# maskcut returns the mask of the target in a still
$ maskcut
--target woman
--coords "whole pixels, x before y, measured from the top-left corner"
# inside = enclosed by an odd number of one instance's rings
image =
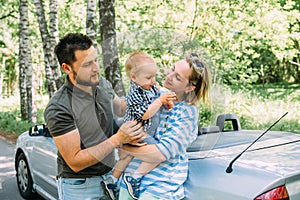
[[[211,84],[211,77],[208,68],[201,62],[196,54],[187,54],[186,58],[174,64],[171,70],[168,71],[166,79],[164,83],[164,87],[171,91],[175,92],[178,101],[174,103],[173,109],[163,109],[160,118],[160,123],[155,136],[158,141],[158,144],[151,144],[140,147],[133,147],[125,144],[122,149],[135,157],[126,170],[127,175],[134,172],[141,161],[160,164],[142,178],[140,183],[133,180],[134,184],[139,188],[133,188],[131,196],[127,191],[125,183],[131,180],[123,180],[120,190],[119,197],[120,200],[133,199],[149,200],[156,199],[173,199],[175,200],[184,198],[184,191],[183,184],[187,178],[188,164],[188,158],[186,152],[187,147],[193,142],[197,136],[198,128],[198,110],[196,104],[199,100],[207,101],[209,89]],[[134,189],[139,189],[138,194]]]

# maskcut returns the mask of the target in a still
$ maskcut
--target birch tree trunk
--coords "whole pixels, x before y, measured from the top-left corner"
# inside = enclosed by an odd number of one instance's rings
[[[86,26],[86,33],[93,41],[95,49],[97,46],[97,39],[96,41],[97,29],[96,25],[97,13],[96,15],[97,4],[96,0],[87,0],[87,9]]]
[[[101,44],[103,56],[103,62],[106,78],[106,79],[110,81],[116,93],[120,96],[125,96],[125,92],[122,80],[121,72],[120,71],[119,60],[116,41],[115,15],[114,0],[99,0],[100,27],[101,40]]]
[[[50,67],[52,70],[56,86],[57,89],[61,87],[63,83],[63,79],[57,59],[55,59],[55,56],[53,52],[56,45],[58,41],[58,27],[57,8],[57,0],[50,0],[49,3],[50,12],[49,17],[50,21],[49,25],[49,29],[50,47],[50,52],[52,56],[51,57],[50,63]]]
[[[28,10],[28,4],[27,0],[20,0],[19,11],[20,15],[19,30],[19,76],[20,98],[20,104],[21,116],[22,120],[32,121],[32,66],[31,49],[30,44],[29,37],[29,33]]]
[[[54,58],[51,47],[52,47],[50,40],[50,35],[48,31],[43,2],[43,0],[34,0],[34,2],[36,9],[37,19],[38,17],[39,28],[41,35],[43,45],[44,57],[45,69],[46,77],[46,81],[50,98],[52,97],[54,93],[58,88],[56,85],[57,79],[61,77],[54,68],[57,68],[57,62],[54,67],[54,61],[53,63]]]
[[[2,61],[0,71],[0,100],[2,97],[3,87],[4,75],[6,58],[4,57],[2,57]]]

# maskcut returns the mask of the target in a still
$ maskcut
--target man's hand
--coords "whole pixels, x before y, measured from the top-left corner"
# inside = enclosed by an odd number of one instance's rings
[[[137,123],[136,121],[128,121],[124,123],[123,123],[116,134],[111,137],[110,136],[110,140],[115,146],[119,146],[122,144],[130,143],[132,141],[141,141],[145,139],[146,138],[146,134],[143,130],[141,123]]]

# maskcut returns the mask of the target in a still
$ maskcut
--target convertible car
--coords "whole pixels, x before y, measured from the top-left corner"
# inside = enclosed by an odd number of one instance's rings
[[[223,114],[218,117],[216,126],[206,127],[199,128],[198,138],[187,149],[189,157],[189,175],[185,183],[186,199],[197,200],[300,200],[300,135],[294,133],[273,131],[269,131],[279,120],[265,131],[245,130],[242,129],[238,118],[235,114]],[[41,124],[30,127],[30,129],[19,136],[16,144],[15,155],[15,165],[17,182],[20,194],[26,199],[31,199],[38,194],[47,199],[58,199],[56,183],[56,156],[57,151],[54,142],[45,125]]]

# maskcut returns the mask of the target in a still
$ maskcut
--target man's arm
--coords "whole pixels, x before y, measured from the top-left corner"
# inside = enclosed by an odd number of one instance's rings
[[[132,121],[128,121],[121,126],[117,133],[106,140],[92,147],[85,149],[81,149],[80,144],[80,138],[78,130],[76,129],[65,134],[59,136],[53,137],[55,143],[60,153],[69,166],[73,171],[77,172],[88,167],[97,163],[102,160],[117,147],[122,144],[127,143],[133,140],[139,139],[145,137],[145,133],[142,129],[140,124],[136,124],[136,122]]]
[[[125,98],[121,98],[117,95],[116,94],[113,100],[113,109],[114,115],[118,116],[119,117],[123,117],[124,114],[126,109],[126,105]]]

